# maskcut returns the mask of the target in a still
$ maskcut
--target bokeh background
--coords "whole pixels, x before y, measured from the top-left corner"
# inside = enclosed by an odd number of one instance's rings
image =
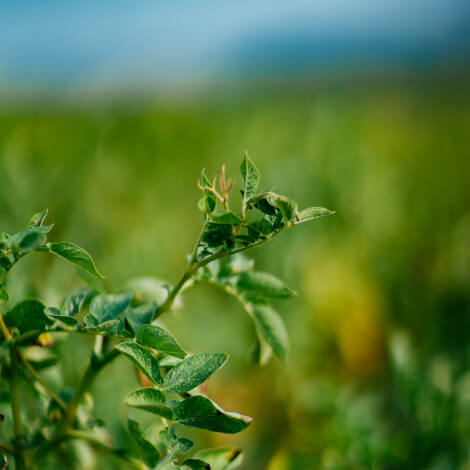
[[[196,181],[202,166],[212,175],[224,162],[236,181],[242,153],[247,149],[261,170],[263,184],[296,199],[301,207],[316,205],[334,209],[337,215],[301,226],[254,253],[258,269],[274,272],[301,292],[297,298],[276,305],[289,327],[292,353],[285,363],[275,361],[261,369],[251,364],[247,355],[254,337],[251,324],[239,306],[219,292],[202,286],[187,293],[182,310],[164,320],[189,351],[229,351],[232,361],[212,380],[208,391],[221,405],[255,417],[251,428],[236,437],[184,431],[199,447],[234,444],[246,450],[243,470],[470,469],[470,50],[470,6],[466,0],[324,1],[168,1],[23,1],[0,2],[0,229],[11,233],[22,228],[32,213],[48,207],[55,226],[51,240],[71,239],[89,250],[106,276],[105,287],[114,291],[136,276],[155,276],[175,283],[200,227]],[[13,300],[27,293],[52,304],[84,281],[68,266],[37,254],[16,268],[11,277]],[[94,387],[96,413],[116,431],[116,444],[126,446],[124,394],[138,382],[130,365],[120,358]],[[85,366],[90,346],[83,338],[61,344],[63,381],[53,369],[47,378],[55,385],[74,386]],[[78,468],[94,468],[92,457],[74,465]],[[99,462],[100,468],[118,468],[118,462]]]

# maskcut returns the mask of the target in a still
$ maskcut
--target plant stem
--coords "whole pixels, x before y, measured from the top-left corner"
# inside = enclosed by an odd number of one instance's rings
[[[11,404],[14,428],[15,440],[15,452],[14,456],[15,460],[15,468],[18,470],[22,470],[26,468],[24,454],[24,433],[21,420],[18,378],[18,362],[17,351],[14,346],[10,346],[11,376],[10,382],[11,398]]]
[[[6,340],[11,340],[12,338],[12,336],[7,327],[3,319],[3,315],[1,314],[0,314],[0,329]]]
[[[1,451],[14,455],[16,452],[14,448],[14,447],[6,443],[1,443],[0,441],[0,451]]]

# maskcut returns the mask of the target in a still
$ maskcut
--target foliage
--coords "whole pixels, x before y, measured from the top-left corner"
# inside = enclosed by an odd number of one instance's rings
[[[81,440],[126,462],[132,467],[143,469],[232,469],[240,463],[240,452],[236,449],[220,449],[200,451],[187,460],[182,457],[194,446],[190,440],[176,435],[174,424],[231,434],[244,430],[252,422],[250,417],[226,411],[206,395],[205,385],[212,375],[228,361],[227,353],[188,353],[160,322],[159,317],[172,308],[178,296],[186,289],[199,283],[208,283],[216,286],[237,299],[252,319],[257,336],[253,357],[258,363],[266,363],[273,351],[282,360],[288,353],[288,337],[283,321],[270,304],[271,299],[288,298],[296,294],[274,275],[254,270],[252,261],[240,253],[266,243],[294,225],[331,214],[327,209],[314,207],[299,211],[296,202],[280,194],[260,190],[260,174],[252,160],[245,154],[241,167],[242,182],[240,211],[234,212],[230,207],[231,181],[226,179],[224,166],[219,177],[210,181],[203,170],[199,183],[203,195],[198,205],[203,215],[203,224],[186,269],[175,286],[168,286],[167,293],[159,302],[138,295],[139,283],[133,281],[134,291],[109,293],[94,286],[80,289],[65,298],[60,308],[46,306],[38,299],[27,299],[10,306],[7,280],[10,270],[25,256],[33,252],[50,253],[74,264],[92,276],[101,277],[88,251],[70,242],[47,242],[47,236],[54,226],[45,224],[47,209],[33,216],[24,230],[12,235],[3,233],[0,238],[0,295],[2,310],[0,314],[2,375],[8,383],[14,434],[9,442],[0,443],[0,449],[13,457],[18,470],[39,467],[47,453],[63,449],[63,442],[70,440]],[[100,437],[103,423],[94,417],[86,397],[98,373],[120,355],[127,357],[142,374],[142,387],[129,392],[124,401],[127,407],[140,409],[158,416],[156,423],[159,434],[144,431],[136,420],[128,419],[128,429],[135,442],[133,449],[116,449]],[[53,390],[39,373],[59,360],[48,349],[55,335],[72,333],[95,336],[94,347],[82,380],[75,390]],[[32,422],[24,422],[20,391],[24,388],[31,389],[37,398],[38,417]]]

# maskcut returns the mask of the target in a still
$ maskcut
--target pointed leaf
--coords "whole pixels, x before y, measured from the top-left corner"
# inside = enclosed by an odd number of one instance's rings
[[[43,223],[48,213],[48,209],[46,209],[42,211],[33,215],[28,224],[28,226],[42,226]]]
[[[187,355],[185,352],[173,337],[163,329],[154,325],[143,325],[139,331],[137,338],[138,342],[144,345],[152,348],[160,352],[162,352],[178,358],[183,358]]]
[[[194,458],[201,459],[207,462],[210,466],[210,470],[231,470],[239,466],[242,462],[242,455],[240,450],[235,448],[217,448],[215,449],[208,449],[200,450],[194,454]]]
[[[153,388],[144,387],[144,388],[137,389],[129,393],[125,399],[125,404],[130,407],[141,409],[161,416],[171,420],[174,416],[173,409],[166,403],[165,396],[159,391]]]
[[[139,447],[140,455],[142,459],[149,467],[153,468],[158,462],[160,458],[160,454],[157,448],[148,440],[146,438],[140,429],[138,423],[128,418],[128,427],[129,431],[135,440]]]
[[[296,218],[296,224],[302,223],[322,217],[335,214],[335,212],[322,207],[311,207],[303,210],[299,212]]]
[[[115,346],[116,349],[130,358],[143,373],[155,384],[161,383],[162,379],[160,373],[158,362],[152,353],[144,347],[139,344],[132,342],[124,342]]]
[[[61,315],[68,316],[73,316],[79,313],[87,300],[89,300],[95,291],[93,288],[82,288],[76,292],[66,297],[61,308]]]
[[[47,245],[48,251],[70,262],[75,264],[93,275],[100,277],[105,277],[100,273],[99,273],[91,256],[86,250],[71,242],[60,242],[56,243],[48,243]]]
[[[90,312],[96,319],[100,323],[115,319],[125,311],[129,305],[133,294],[104,294],[94,297],[90,305]]]
[[[225,411],[210,399],[203,396],[193,396],[179,403],[174,408],[174,420],[182,424],[187,426],[205,429],[217,432],[233,434],[242,431],[252,422],[252,418],[235,413]]]
[[[181,363],[170,370],[165,378],[164,387],[168,392],[183,393],[188,392],[204,382],[218,369],[225,363],[228,358],[228,354],[216,353],[199,353],[186,358]]]
[[[255,271],[245,271],[240,274],[238,278],[237,285],[238,288],[252,295],[270,298],[287,298],[296,294],[280,280],[274,276],[268,273]]]
[[[243,198],[242,205],[246,208],[247,201],[251,198],[256,195],[259,186],[260,174],[258,169],[254,163],[249,157],[247,153],[246,153],[240,168],[242,177],[242,184]]]
[[[280,359],[284,359],[286,357],[288,350],[288,337],[286,329],[280,316],[274,311],[270,305],[256,304],[251,304],[250,308],[257,328],[260,333],[271,347],[275,353]]]

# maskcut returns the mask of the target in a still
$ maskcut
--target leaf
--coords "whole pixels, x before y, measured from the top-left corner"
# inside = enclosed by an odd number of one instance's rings
[[[165,446],[171,450],[171,454],[181,453],[185,453],[189,451],[193,447],[193,443],[191,440],[183,438],[178,438],[173,429],[168,427],[159,432],[159,437],[162,442]]]
[[[20,253],[24,253],[35,250],[41,246],[46,242],[47,238],[44,233],[32,232],[28,234],[19,242],[18,246]]]
[[[46,234],[53,228],[53,224],[48,226],[29,226],[25,229],[15,234],[8,238],[8,243],[10,247],[13,251],[21,253],[25,253],[34,249],[40,248],[45,243],[46,239]]]
[[[201,459],[207,462],[210,466],[210,470],[231,470],[239,466],[242,461],[242,455],[240,450],[235,448],[218,448],[216,449],[210,449],[200,450],[194,454],[194,458]]]
[[[173,410],[166,402],[165,397],[162,392],[153,388],[146,387],[144,388],[136,389],[128,394],[124,401],[127,406],[144,410],[161,416],[171,420],[174,416]]]
[[[0,304],[3,304],[8,302],[9,300],[9,295],[5,288],[0,287]]]
[[[47,307],[45,310],[46,315],[52,320],[55,321],[60,321],[65,324],[71,326],[73,326],[77,324],[77,320],[74,318],[70,316],[66,315],[62,315],[60,310],[54,307]]]
[[[253,295],[271,298],[288,298],[296,294],[280,280],[274,276],[268,273],[256,271],[246,271],[239,274],[237,283],[237,287],[242,290]]]
[[[132,333],[124,331],[124,323],[122,319],[113,319],[99,324],[94,327],[95,330],[105,335],[112,336],[128,336],[133,337]]]
[[[56,243],[48,243],[46,246],[48,251],[70,262],[75,264],[93,275],[104,278],[104,276],[100,273],[99,273],[91,256],[86,250],[71,242],[60,242]]]
[[[37,370],[41,370],[49,367],[55,365],[58,361],[58,357],[52,353],[50,349],[40,346],[32,346],[25,348],[22,352],[23,357]]]
[[[149,277],[140,277],[132,279],[126,283],[125,290],[134,294],[133,299],[133,303],[140,304],[155,302],[159,305],[163,304],[166,300],[168,296],[168,288],[169,286],[167,282],[160,279],[148,276]]]
[[[86,301],[88,301],[95,292],[95,288],[83,288],[66,297],[62,305],[61,310],[61,315],[66,316],[73,316],[79,313]]]
[[[43,223],[48,213],[48,209],[46,209],[42,211],[33,215],[30,220],[28,224],[28,226],[42,226]]]
[[[260,177],[259,171],[253,161],[249,157],[246,152],[242,163],[240,169],[242,177],[242,189],[243,193],[242,206],[243,207],[242,214],[244,214],[246,209],[248,200],[256,195],[258,189]]]
[[[149,467],[153,468],[158,462],[160,458],[160,453],[156,447],[148,440],[146,438],[140,429],[138,423],[128,418],[128,427],[129,431],[135,440],[138,445],[139,449],[139,453],[141,458]]]
[[[280,194],[271,193],[267,199],[270,203],[279,209],[282,214],[283,218],[288,222],[292,220],[296,215],[298,211],[298,206],[295,201],[290,199],[285,196],[279,195]]]
[[[182,393],[188,392],[204,382],[218,369],[228,360],[228,354],[216,353],[200,353],[188,357],[169,371],[165,378],[164,385],[164,389],[169,392]]]
[[[250,309],[252,313],[257,329],[272,348],[275,353],[280,359],[284,359],[286,357],[288,350],[288,337],[286,329],[280,316],[268,304],[251,304]]]
[[[142,344],[158,351],[158,352],[162,352],[178,358],[185,358],[186,353],[172,336],[166,331],[164,329],[154,325],[145,325],[141,327],[137,336],[137,341]]]
[[[156,302],[151,302],[139,306],[134,308],[129,308],[126,313],[126,317],[129,324],[133,332],[137,334],[142,326],[149,324],[152,320],[158,305]]]
[[[161,376],[158,363],[156,359],[152,353],[144,347],[139,344],[132,342],[125,342],[114,346],[117,350],[129,357],[136,365],[154,384],[158,384],[162,382]]]
[[[213,214],[212,213],[210,219],[212,223],[219,224],[232,224],[236,225],[241,223],[242,221],[243,220],[234,213],[230,211],[224,213],[215,215]]]
[[[211,470],[211,466],[207,463],[201,460],[197,459],[189,459],[184,461],[181,468],[184,470]]]
[[[265,366],[269,361],[272,355],[272,349],[263,337],[259,336],[256,340],[250,351],[250,358],[252,362],[261,366]]]
[[[209,224],[204,234],[203,233],[202,241],[206,243],[210,247],[217,247],[222,245],[225,241],[229,240],[232,236],[232,225],[228,224]]]
[[[20,331],[22,333],[33,330],[45,330],[47,326],[52,324],[54,322],[44,313],[45,307],[41,302],[34,300],[26,300],[19,303],[11,310],[4,315],[5,324],[10,327],[17,327]]]
[[[203,396],[192,396],[177,404],[174,408],[174,420],[182,424],[187,426],[205,429],[216,432],[232,434],[240,432],[244,429],[251,423],[252,419],[237,413],[229,412],[225,411],[210,399]]]
[[[335,214],[335,212],[322,207],[311,207],[303,210],[299,212],[296,218],[296,224],[298,224],[312,220],[322,217]]]
[[[126,294],[104,294],[94,297],[90,305],[90,312],[99,323],[106,321],[115,319],[125,311],[129,305],[133,295],[128,293]]]

